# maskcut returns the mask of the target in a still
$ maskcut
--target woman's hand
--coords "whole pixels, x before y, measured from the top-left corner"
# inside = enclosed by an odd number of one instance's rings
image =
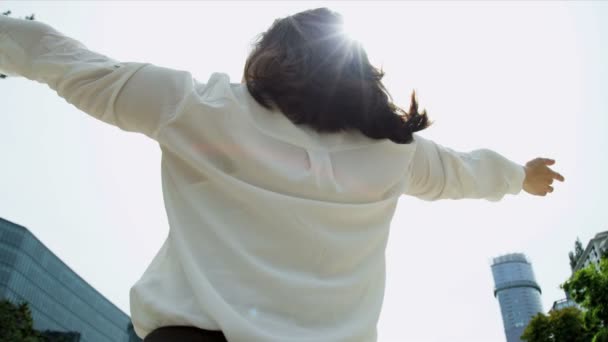
[[[553,180],[556,179],[562,182],[565,180],[562,175],[550,169],[548,166],[555,164],[555,160],[544,158],[536,158],[525,164],[525,177],[523,185],[523,190],[533,195],[544,196],[548,193],[550,193],[554,190],[552,186]]]

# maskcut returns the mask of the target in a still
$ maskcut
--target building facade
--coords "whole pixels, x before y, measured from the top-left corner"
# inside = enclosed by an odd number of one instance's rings
[[[578,259],[573,271],[574,274],[579,270],[586,267],[590,264],[598,265],[601,257],[608,249],[608,231],[603,231],[605,232],[597,233],[595,237],[589,241],[582,255]]]
[[[555,300],[550,311],[556,311],[564,309],[570,307],[574,307],[580,310],[581,309],[572,299],[568,298],[564,298],[556,301]]]
[[[599,262],[602,256],[603,255],[608,252],[608,231],[604,231],[596,234],[594,238],[590,240],[583,252],[577,260],[575,266],[572,271],[572,275],[579,270],[586,267],[590,264],[594,264],[599,266]],[[584,309],[581,307],[572,300],[567,292],[565,292],[566,298],[558,300],[554,302],[551,311],[558,310],[568,307],[575,307],[581,310]]]
[[[495,285],[494,296],[498,299],[501,311],[502,319],[507,342],[519,342],[525,328],[533,317],[538,313],[543,311],[541,299],[541,289],[536,281],[531,264],[525,255],[520,253],[514,253],[497,257],[493,259],[493,263],[491,267]]]
[[[129,342],[142,341],[135,334],[132,327],[130,317],[118,308],[80,277],[36,238],[31,232],[24,227],[0,218],[0,298],[7,299],[14,303],[27,302],[31,310],[35,329],[41,331],[47,330],[73,333],[79,335],[79,341],[90,342]]]

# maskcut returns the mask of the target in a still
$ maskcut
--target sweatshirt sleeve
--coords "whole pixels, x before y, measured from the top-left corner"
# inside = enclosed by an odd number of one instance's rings
[[[485,149],[475,150],[467,153],[455,151],[414,134],[415,151],[408,169],[405,193],[429,201],[444,199],[461,199],[465,198],[478,199],[485,199],[489,201],[498,201],[508,194],[518,194],[522,189],[525,173],[524,167],[491,150]]]
[[[121,62],[90,50],[80,42],[64,35],[45,23],[28,20],[12,18],[0,15],[0,73],[12,76],[21,76],[47,85],[68,102],[84,112],[102,121],[126,131],[142,133],[156,140],[159,128],[172,117],[193,89],[193,79],[190,73],[156,66],[150,63],[128,62]]]

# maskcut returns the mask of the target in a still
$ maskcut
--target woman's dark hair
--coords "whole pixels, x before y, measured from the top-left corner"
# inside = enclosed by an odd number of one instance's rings
[[[390,95],[381,82],[384,72],[371,65],[365,51],[359,42],[350,39],[344,34],[342,15],[325,8],[319,8],[298,13],[275,21],[267,31],[261,34],[245,64],[244,77],[249,92],[258,103],[268,109],[277,108],[295,124],[305,124],[320,132],[335,132],[354,129],[373,139],[389,139],[397,143],[411,143],[412,133],[422,130],[430,125],[425,111],[419,113],[414,91],[412,92],[410,110],[406,112],[394,104]]]

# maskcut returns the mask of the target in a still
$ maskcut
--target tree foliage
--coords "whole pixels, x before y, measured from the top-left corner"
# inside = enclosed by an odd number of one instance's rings
[[[563,341],[574,342],[608,342],[608,258],[601,258],[599,265],[591,264],[586,267],[575,272],[570,279],[561,286],[584,311],[571,307],[552,311],[548,316],[541,312],[533,318],[525,329],[521,339],[528,342],[559,342]],[[582,254],[582,245],[577,239],[574,256],[578,253]]]
[[[17,305],[7,300],[0,300],[0,341],[40,342],[41,335],[33,328],[33,321],[31,316],[31,312],[27,303],[23,302]]]
[[[562,285],[562,288],[570,294],[572,299],[586,309],[591,314],[599,320],[603,326],[608,326],[608,259],[604,258],[600,260],[599,265],[591,264],[575,273],[569,280]]]
[[[592,341],[593,342],[608,342],[608,329],[602,329],[595,335]]]
[[[76,332],[70,332],[58,331],[46,330],[41,332],[42,337],[41,342],[76,342],[80,341],[80,334]]]
[[[573,342],[590,342],[594,332],[588,330],[585,325],[583,313],[578,309],[574,307],[569,307],[559,310],[552,311],[547,315],[543,313],[538,313],[529,323],[521,337],[522,340],[529,342],[560,342],[564,341]]]
[[[80,334],[77,332],[54,331],[50,330],[38,331],[33,328],[33,321],[29,307],[27,303],[23,302],[19,304],[15,304],[7,300],[0,300],[0,341],[21,342],[75,342],[80,340]]]
[[[608,342],[608,258],[602,258],[598,265],[592,263],[586,267],[578,271],[567,281],[561,287],[568,292],[573,300],[585,309],[584,316],[585,325],[591,330],[595,332],[595,336],[594,341]]]

